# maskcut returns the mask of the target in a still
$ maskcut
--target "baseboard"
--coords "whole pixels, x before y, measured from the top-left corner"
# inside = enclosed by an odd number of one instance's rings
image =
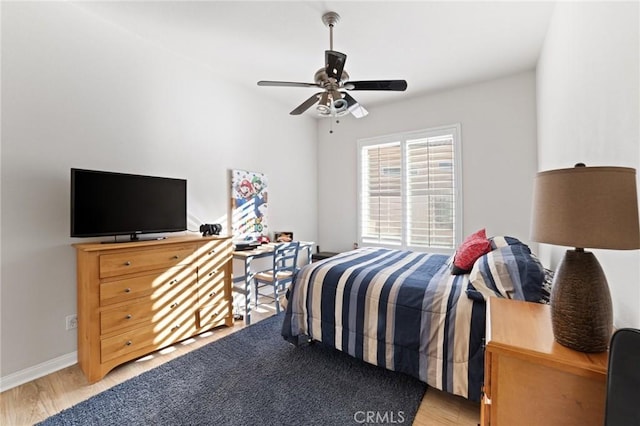
[[[0,377],[0,392],[3,392],[12,388],[34,380],[52,373],[75,364],[77,363],[77,351],[67,354],[17,372],[4,377]]]

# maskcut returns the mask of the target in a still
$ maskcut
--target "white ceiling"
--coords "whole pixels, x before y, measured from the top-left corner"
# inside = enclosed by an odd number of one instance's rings
[[[329,49],[329,31],[320,18],[327,11],[336,11],[342,18],[334,29],[334,49],[347,54],[346,69],[352,80],[405,79],[408,83],[407,92],[382,92],[360,91],[350,93],[365,107],[399,100],[433,91],[533,69],[537,61],[555,2],[526,2],[384,1],[258,1],[119,1],[93,2],[75,1],[74,4],[144,39],[210,67],[214,76],[226,80],[233,80],[260,94],[282,102],[284,112],[288,112],[317,91],[313,88],[257,87],[257,80],[312,82],[315,71],[323,66],[325,50]]]

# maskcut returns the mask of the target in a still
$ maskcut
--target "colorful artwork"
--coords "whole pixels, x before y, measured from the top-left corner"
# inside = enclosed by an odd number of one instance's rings
[[[267,209],[267,178],[263,173],[253,172],[242,170],[231,170],[231,216],[232,232],[233,238],[237,240],[244,239],[256,239],[263,235],[268,235]]]

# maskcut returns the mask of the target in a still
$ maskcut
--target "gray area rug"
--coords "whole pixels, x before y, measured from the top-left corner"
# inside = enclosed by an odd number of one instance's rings
[[[425,384],[407,375],[393,372],[365,363],[321,344],[314,344],[296,348],[285,341],[280,334],[283,314],[264,320],[166,363],[99,394],[43,421],[41,425],[308,425],[402,424],[411,425],[426,388]]]

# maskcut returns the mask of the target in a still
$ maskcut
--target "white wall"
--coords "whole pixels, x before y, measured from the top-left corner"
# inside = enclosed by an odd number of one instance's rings
[[[65,316],[76,312],[75,256],[69,232],[69,169],[75,167],[185,178],[188,182],[188,227],[197,230],[200,223],[220,222],[228,212],[228,169],[238,168],[264,172],[269,178],[269,218],[272,229],[291,230],[299,239],[316,240],[316,122],[311,118],[291,117],[265,98],[221,79],[228,70],[206,68],[129,33],[66,2],[2,3],[2,211],[1,330],[0,375],[5,379],[76,351],[76,331],[65,331]],[[282,158],[295,158],[282,170]]]
[[[533,180],[536,170],[536,127],[535,74],[531,71],[516,75],[458,88],[371,109],[367,118],[358,120],[350,116],[344,117],[338,125],[333,125],[334,134],[329,134],[329,120],[325,119],[319,123],[318,165],[319,214],[318,241],[323,251],[341,251],[351,249],[357,234],[356,201],[356,164],[358,139],[457,123],[461,125],[463,177],[463,236],[485,227],[489,235],[511,235],[529,243],[529,228]],[[365,96],[356,97],[366,106]]]
[[[579,161],[592,166],[624,166],[640,169],[640,47],[639,2],[561,2],[556,6],[537,68],[538,126],[538,166],[540,170],[571,167]],[[624,251],[594,250],[608,279],[614,306],[614,324],[618,327],[640,327],[640,250]],[[541,244],[541,253],[547,261],[557,264],[566,249]]]

